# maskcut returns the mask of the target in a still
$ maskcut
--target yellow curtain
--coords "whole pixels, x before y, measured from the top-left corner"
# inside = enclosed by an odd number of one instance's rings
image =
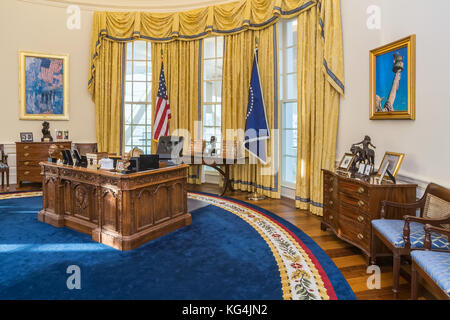
[[[246,32],[228,36],[224,38],[225,44],[222,93],[222,135],[225,140],[235,139],[239,141],[243,141],[248,100],[248,96],[256,39],[258,39],[258,64],[263,95],[269,128],[274,129],[278,128],[278,114],[276,70],[277,62],[276,27],[273,25],[262,30]],[[272,131],[267,148],[270,159],[268,165],[256,164],[244,164],[232,166],[230,174],[234,188],[244,191],[254,191],[256,186],[257,192],[273,198],[280,198],[280,177],[276,170],[279,166],[279,137]],[[226,129],[242,129],[240,137],[234,137]]]
[[[189,152],[190,142],[192,140],[201,138],[201,134],[195,126],[197,121],[201,121],[201,107],[199,103],[201,96],[201,86],[199,82],[201,78],[200,70],[201,62],[201,40],[195,40],[193,41],[178,41],[167,43],[152,43],[152,94],[153,106],[155,106],[156,94],[158,90],[160,70],[162,61],[164,64],[164,71],[172,118],[169,125],[170,135],[177,134],[176,130],[185,137],[184,153]],[[189,174],[188,183],[201,184],[201,166],[191,166],[189,170]],[[156,151],[156,143],[153,142],[152,149]],[[152,111],[154,118],[155,107]],[[161,49],[162,51],[162,59],[161,58]],[[186,134],[189,132],[190,136]]]
[[[95,84],[89,88],[95,105],[97,142],[99,152],[104,152],[121,154],[121,126],[122,91],[123,77],[123,61],[124,43],[109,41],[104,41],[99,50],[99,58],[95,75]]]
[[[298,139],[299,143],[297,155],[296,207],[306,210],[318,215],[322,215],[323,184],[321,168],[334,170],[339,105],[339,96],[344,93],[343,83],[344,79],[342,52],[342,42],[340,16],[340,2],[335,0],[323,0],[319,6],[298,16],[298,44],[297,61],[298,83]]]

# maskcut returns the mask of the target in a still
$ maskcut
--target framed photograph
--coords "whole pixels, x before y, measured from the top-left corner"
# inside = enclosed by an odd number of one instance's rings
[[[378,48],[370,51],[370,119],[374,120],[381,119],[415,119],[415,35],[410,36]]]
[[[68,55],[59,55],[39,53],[24,51],[19,51],[19,98],[20,114],[19,118],[23,120],[69,120],[68,105],[69,98],[68,96],[69,90],[68,86],[69,72],[69,59]]]
[[[121,160],[117,160],[116,167],[116,171],[122,172],[120,171],[125,171],[124,164],[125,163]]]
[[[63,140],[63,131],[58,130],[54,130],[56,131],[56,139],[60,141],[61,140]]]
[[[365,170],[366,164],[362,163],[361,162],[358,169],[358,173],[360,174],[364,174],[365,172]]]
[[[63,136],[64,140],[69,140],[69,131],[68,130],[64,130],[63,132]]]
[[[386,172],[388,169],[390,173],[395,177],[396,177],[404,157],[404,154],[402,153],[386,152],[380,165],[380,169],[378,171],[377,177],[381,178],[381,180],[386,176]]]
[[[365,175],[369,176],[372,172],[372,167],[373,169],[372,165],[368,164],[365,166],[364,176]]]
[[[339,165],[337,169],[340,170],[348,171],[350,168],[356,156],[351,153],[346,153],[341,160]]]
[[[20,135],[21,142],[33,142],[33,133],[31,132],[21,132]]]

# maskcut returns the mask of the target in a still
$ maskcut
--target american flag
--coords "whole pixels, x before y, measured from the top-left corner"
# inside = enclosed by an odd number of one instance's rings
[[[161,136],[169,136],[169,120],[171,119],[171,115],[170,108],[165,81],[163,63],[161,67],[158,92],[156,101],[155,118],[153,126],[153,139],[157,142]]]
[[[56,84],[61,83],[62,79],[60,72],[62,68],[62,60],[56,59],[42,59],[41,66],[40,78],[44,81],[52,85],[52,84]]]

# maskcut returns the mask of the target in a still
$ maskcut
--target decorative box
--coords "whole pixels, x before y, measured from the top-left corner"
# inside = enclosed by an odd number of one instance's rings
[[[98,153],[86,153],[86,156],[88,164],[87,168],[94,169],[98,169],[99,163],[101,159],[106,158],[108,157],[108,153],[104,152],[100,152]]]

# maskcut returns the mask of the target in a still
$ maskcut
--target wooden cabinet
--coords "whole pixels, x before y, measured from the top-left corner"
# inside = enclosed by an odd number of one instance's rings
[[[371,235],[371,220],[380,218],[380,201],[386,200],[404,203],[411,203],[416,201],[416,184],[400,184],[384,183],[380,185],[364,181],[335,173],[327,170],[323,170],[324,187],[323,194],[323,215],[321,227],[323,231],[328,227],[340,238],[354,245],[362,250],[369,259],[370,255]],[[407,211],[404,209],[397,209],[391,208],[388,217],[400,219],[404,214],[414,214],[414,212]]]
[[[71,141],[56,142],[30,142],[24,143],[20,142],[16,142],[16,160],[17,180],[17,184],[21,184],[23,181],[34,182],[42,182],[41,169],[39,163],[43,161],[47,161],[49,156],[48,151],[49,147],[53,144],[57,145],[62,150],[67,149],[71,149]]]

